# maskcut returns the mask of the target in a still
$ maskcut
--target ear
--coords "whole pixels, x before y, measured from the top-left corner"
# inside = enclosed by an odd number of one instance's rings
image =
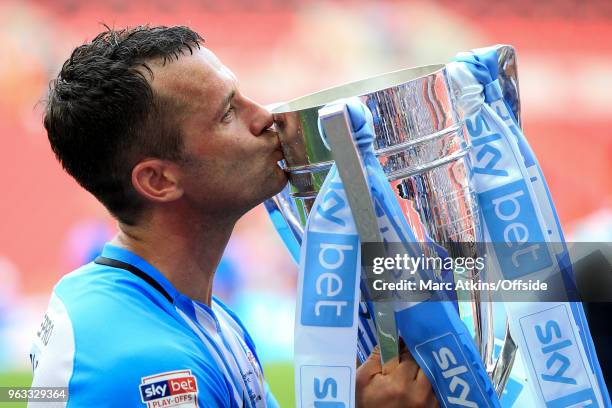
[[[178,181],[178,169],[176,165],[168,161],[154,158],[150,158],[140,162],[133,168],[131,176],[132,183],[137,192],[147,200],[161,203],[164,202],[170,202],[179,199],[183,194],[183,190]]]

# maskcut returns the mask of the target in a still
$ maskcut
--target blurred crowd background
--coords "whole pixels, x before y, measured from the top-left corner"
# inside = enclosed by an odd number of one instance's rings
[[[53,285],[61,276],[95,257],[102,244],[114,234],[115,225],[102,207],[61,170],[48,145],[41,118],[47,86],[73,48],[90,39],[103,29],[102,23],[118,28],[143,24],[188,25],[204,37],[207,45],[238,75],[243,93],[264,104],[279,102],[340,83],[411,66],[449,61],[457,52],[498,43],[512,44],[517,50],[524,130],[540,161],[566,233],[571,240],[612,241],[612,29],[612,0],[507,1],[465,0],[355,2],[351,1],[247,0],[105,0],[101,1],[59,0],[18,1],[0,0],[0,173],[2,177],[0,199],[0,369],[0,384],[28,381],[30,343],[44,311]],[[252,332],[277,393],[290,385],[296,268],[274,230],[263,207],[257,207],[239,222],[216,277],[216,292],[237,311]],[[285,372],[273,368],[285,364]],[[290,397],[280,399],[291,405]]]

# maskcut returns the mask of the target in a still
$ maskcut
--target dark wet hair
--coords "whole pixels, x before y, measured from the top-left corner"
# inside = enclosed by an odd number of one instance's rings
[[[165,64],[177,59],[186,52],[192,53],[204,41],[197,33],[186,27],[141,26],[129,29],[117,30],[107,28],[90,42],[76,48],[50,86],[44,119],[44,123],[52,149],[65,170],[82,186],[96,197],[120,222],[135,224],[145,204],[131,184],[131,171],[137,162],[147,156],[179,161],[182,153],[182,136],[171,109],[173,101],[154,93],[147,78],[153,74],[147,63],[158,58]]]

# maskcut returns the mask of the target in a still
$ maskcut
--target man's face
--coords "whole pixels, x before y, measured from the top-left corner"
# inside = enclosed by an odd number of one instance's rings
[[[240,93],[235,75],[218,60],[211,51],[201,48],[163,66],[152,67],[154,72],[152,87],[157,94],[177,102],[177,120],[182,131],[184,147],[183,156],[185,160],[180,163],[180,186],[184,191],[184,198],[188,204],[212,214],[223,213],[239,215],[280,191],[287,182],[287,177],[276,163],[283,158],[277,134],[269,129],[273,122],[271,114],[261,106]]]

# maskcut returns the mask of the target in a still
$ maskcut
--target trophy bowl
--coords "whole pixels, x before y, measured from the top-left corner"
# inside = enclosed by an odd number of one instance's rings
[[[467,181],[468,169],[463,165],[469,146],[464,137],[460,120],[454,105],[443,64],[397,71],[318,92],[275,107],[272,111],[285,159],[285,166],[290,182],[290,196],[296,204],[298,220],[304,225],[313,202],[333,162],[332,152],[325,147],[317,126],[318,110],[326,104],[342,98],[357,96],[369,109],[373,115],[375,136],[374,145],[376,154],[398,198],[404,205],[406,217],[413,226],[417,213],[425,228],[424,232],[437,242],[451,241],[468,242],[475,240],[474,207]],[[429,194],[430,189],[435,189],[436,194]]]

